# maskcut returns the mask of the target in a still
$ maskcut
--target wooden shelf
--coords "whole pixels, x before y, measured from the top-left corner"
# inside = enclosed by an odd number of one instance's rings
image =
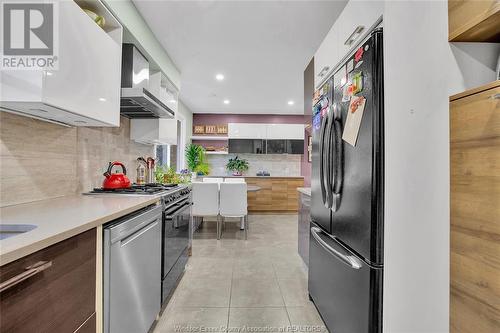
[[[226,151],[205,151],[205,154],[210,155],[226,155],[229,153]]]
[[[449,42],[500,42],[500,3],[496,0],[485,0],[481,1],[465,0],[458,1],[456,0],[448,0],[449,32]]]
[[[496,80],[487,84],[471,89],[468,90],[454,95],[450,96],[450,101],[452,101],[471,95],[487,90],[497,87],[500,87],[500,80]]]
[[[226,136],[207,136],[199,135],[197,136],[192,136],[191,139],[194,140],[210,140],[217,141],[215,140],[223,141],[227,141],[228,139],[228,137]]]

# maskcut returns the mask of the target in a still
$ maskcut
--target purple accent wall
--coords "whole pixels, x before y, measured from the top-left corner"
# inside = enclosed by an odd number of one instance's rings
[[[193,114],[193,125],[214,125],[232,123],[264,123],[287,124],[304,124],[304,115],[272,115],[262,114],[264,115],[256,114]]]

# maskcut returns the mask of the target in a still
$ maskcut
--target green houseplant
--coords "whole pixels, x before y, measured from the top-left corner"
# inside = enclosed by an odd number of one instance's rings
[[[189,144],[186,148],[185,154],[187,163],[188,169],[192,172],[193,178],[197,175],[208,175],[210,171],[210,165],[206,162],[205,151],[203,147],[199,145],[193,144]]]
[[[242,176],[243,172],[248,170],[249,168],[249,164],[247,160],[245,159],[240,159],[237,155],[235,158],[231,158],[226,165],[226,169],[230,171],[233,171],[233,175],[236,176]]]

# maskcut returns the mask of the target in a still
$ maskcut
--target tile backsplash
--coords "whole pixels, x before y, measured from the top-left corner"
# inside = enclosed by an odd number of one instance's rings
[[[248,154],[228,154],[226,155],[207,155],[207,160],[211,167],[211,175],[218,176],[229,175],[232,173],[226,170],[225,166],[230,158],[233,158],[237,155],[241,158],[249,161],[249,170],[245,172],[245,175],[251,176],[255,176],[257,172],[264,170],[270,172],[271,176],[301,176],[301,155],[283,154],[272,154],[266,155]]]
[[[121,161],[128,167],[127,171],[131,180],[135,180],[136,157],[141,156],[152,156],[154,152],[152,146],[137,144],[129,139],[130,123],[129,119],[121,117],[121,126],[117,128],[70,128],[0,111],[0,207],[84,192],[101,185],[103,178],[102,174],[110,161],[116,160]]]

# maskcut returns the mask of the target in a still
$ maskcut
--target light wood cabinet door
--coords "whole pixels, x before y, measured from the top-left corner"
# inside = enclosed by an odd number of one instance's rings
[[[15,284],[1,292],[0,299],[1,309],[0,332],[26,332],[51,333],[55,332],[68,333],[74,332],[79,329],[79,332],[90,332],[95,331],[95,319],[90,318],[95,311],[96,297],[96,230],[93,229],[39,251],[13,262],[0,267],[0,281],[3,283],[26,272],[26,268],[41,262],[50,263],[47,268],[19,283]]]
[[[298,202],[298,197],[297,187],[303,187],[304,181],[302,178],[287,178],[265,177],[260,178],[248,177],[246,181],[248,185],[255,185],[260,187],[260,191],[248,192],[248,210],[251,212],[297,212],[299,207]]]
[[[500,82],[495,87],[453,100],[450,105],[450,174],[451,178],[450,209],[451,226],[450,243],[451,247],[450,260],[450,331],[464,333],[485,333],[500,332],[500,150]]]
[[[449,41],[458,42],[500,42],[500,0],[448,0],[448,9]]]

